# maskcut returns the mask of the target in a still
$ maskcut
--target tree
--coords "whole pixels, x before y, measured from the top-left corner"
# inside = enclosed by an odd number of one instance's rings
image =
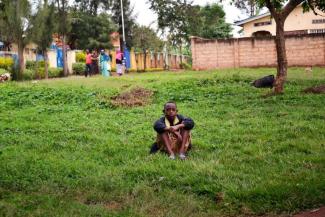
[[[62,46],[63,62],[63,66],[64,76],[68,76],[67,59],[67,58],[66,37],[69,31],[70,25],[70,23],[68,17],[68,0],[55,0],[56,2],[57,8],[57,12],[56,16],[57,16],[58,25],[57,27],[59,35],[61,35],[62,39]]]
[[[196,36],[198,36],[211,39],[212,38],[227,38],[231,37],[232,28],[230,24],[226,23],[225,18],[225,13],[223,9],[220,5],[216,4],[208,4],[205,6],[200,8],[198,19],[200,20],[200,24],[193,25],[196,30]]]
[[[42,4],[40,1],[37,12],[33,18],[32,40],[37,44],[38,48],[39,51],[44,55],[45,67],[45,77],[47,80],[48,76],[48,57],[47,50],[50,46],[53,40],[54,26],[55,26],[54,21],[54,5],[48,5],[48,1],[44,0]]]
[[[133,29],[135,24],[134,7],[131,7],[130,0],[123,0],[123,7],[125,36],[126,41],[125,42],[127,47],[130,48],[133,46]],[[121,47],[123,48],[123,35],[122,24],[121,9],[121,5],[120,0],[112,0],[112,4],[110,9],[112,14],[112,18],[114,22],[118,25],[118,30],[120,34]]]
[[[133,43],[136,50],[141,50],[144,55],[144,71],[146,70],[146,66],[147,52],[149,50],[156,51],[161,50],[163,46],[163,42],[157,35],[154,30],[153,31],[150,27],[144,26],[135,26],[134,31],[134,39]]]
[[[71,48],[83,49],[104,48],[111,48],[112,46],[110,42],[110,35],[116,28],[112,21],[110,16],[108,14],[104,13],[94,16],[92,16],[87,13],[79,11],[73,11],[71,14],[72,19],[71,26],[71,30],[69,34],[69,44]]]
[[[74,0],[75,4],[74,5],[77,10],[83,12],[87,13],[94,16],[97,16],[98,14],[99,9],[101,9],[108,10],[111,4],[111,1],[113,0]]]
[[[234,4],[235,6],[243,11],[250,16],[254,16],[258,14],[259,12],[259,8],[256,1],[254,0],[234,0]]]
[[[23,71],[25,67],[24,58],[24,54],[23,56],[24,49],[30,38],[30,27],[31,7],[28,0],[1,0],[2,7],[2,11],[0,15],[0,25],[1,33],[7,41],[13,42],[17,44],[18,48],[18,57],[19,61],[18,68],[17,72],[15,72],[13,78],[18,80],[22,80],[23,76]]]
[[[149,0],[150,4],[150,8],[158,15],[158,28],[162,30],[163,32],[168,31],[171,42],[174,46],[181,47],[184,42],[189,42],[189,35],[191,28],[191,23],[189,20],[190,17],[196,17],[198,11],[194,9],[191,5],[192,2],[187,2],[187,0]]]
[[[4,47],[8,49],[9,52],[10,50],[10,44],[13,43],[13,39],[12,35],[8,34],[7,33],[6,17],[5,12],[5,5],[3,0],[0,0],[0,40],[4,43]]]
[[[158,16],[158,27],[163,33],[168,32],[168,39],[170,44],[174,47],[178,48],[180,54],[182,54],[183,46],[189,46],[190,40],[190,35],[192,31],[198,27],[197,23],[198,19],[197,19],[199,11],[196,7],[192,6],[192,1],[188,2],[187,0],[149,0],[150,7]],[[180,61],[182,64],[182,57]]]
[[[276,40],[277,60],[277,74],[275,83],[274,88],[274,94],[284,93],[284,85],[286,81],[287,75],[287,61],[285,41],[284,32],[284,25],[285,21],[288,16],[298,5],[303,4],[304,9],[307,10],[312,9],[317,15],[316,9],[320,10],[325,11],[325,4],[324,0],[288,0],[290,1],[282,0],[255,0],[259,7],[260,8],[267,7],[270,12],[276,23]]]

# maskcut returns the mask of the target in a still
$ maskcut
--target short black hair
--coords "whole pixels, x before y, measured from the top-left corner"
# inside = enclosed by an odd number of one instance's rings
[[[176,102],[174,101],[169,101],[165,103],[164,106],[164,111],[165,109],[167,104],[174,104],[176,107],[177,108]]]

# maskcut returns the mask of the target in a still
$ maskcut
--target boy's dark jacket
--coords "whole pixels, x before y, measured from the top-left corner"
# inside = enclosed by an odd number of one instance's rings
[[[165,116],[162,117],[155,122],[154,127],[155,131],[159,134],[162,134],[167,126],[167,125],[172,126],[178,125],[182,123],[182,121],[185,126],[184,128],[185,130],[189,130],[193,129],[194,125],[194,121],[191,118],[185,117],[181,115],[177,114],[175,118],[174,123],[169,123],[169,122]]]

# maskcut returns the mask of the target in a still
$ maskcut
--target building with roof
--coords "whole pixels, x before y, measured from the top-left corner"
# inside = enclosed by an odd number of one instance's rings
[[[285,35],[292,35],[311,34],[316,33],[325,34],[325,13],[320,11],[316,12],[320,15],[316,15],[311,11],[303,13],[302,5],[299,5],[290,13],[286,20],[284,25]],[[275,21],[271,16],[269,12],[266,13],[235,22],[236,25],[243,27],[244,38],[245,37],[273,36],[277,35],[276,34],[276,25]]]

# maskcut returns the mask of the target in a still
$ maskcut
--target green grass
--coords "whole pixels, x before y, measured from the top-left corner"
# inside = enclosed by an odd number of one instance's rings
[[[249,86],[251,81],[264,75],[275,74],[275,69],[258,69],[238,69],[203,72],[167,72],[136,74],[106,79],[101,77],[84,78],[76,77],[44,81],[4,84],[0,86],[0,216],[180,216],[221,216],[289,214],[320,206],[325,204],[325,95],[302,94],[301,89],[325,83],[325,68],[313,68],[313,77],[308,77],[301,68],[290,68],[285,94],[266,98],[261,97],[270,91]],[[179,160],[171,161],[164,154],[148,155],[149,147],[156,138],[152,128],[153,122],[160,117],[163,104],[169,100],[176,100],[180,113],[192,117],[197,124],[193,132],[194,147],[185,163]],[[116,108],[110,104],[108,98],[133,87],[144,87],[155,91],[152,103],[144,107],[130,108]],[[223,194],[223,199],[216,204],[216,194]]]

